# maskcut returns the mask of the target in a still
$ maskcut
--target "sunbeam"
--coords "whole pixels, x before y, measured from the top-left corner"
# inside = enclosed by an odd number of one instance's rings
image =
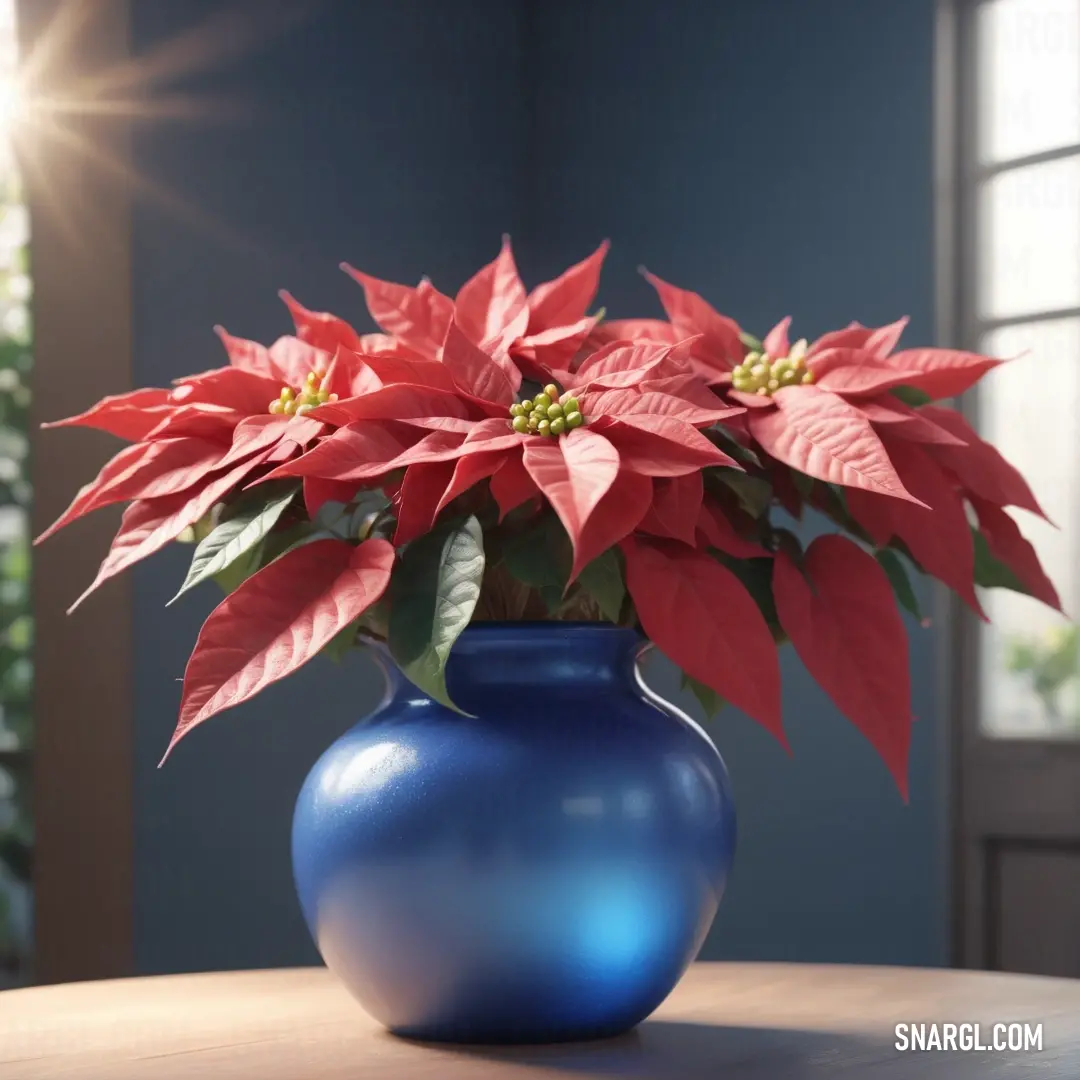
[[[272,44],[317,13],[325,3],[298,4],[267,0],[239,2],[135,57],[112,50],[117,58],[107,63],[71,63],[105,9],[102,0],[64,0],[47,23],[24,37],[25,56],[0,56],[0,166],[15,161],[35,191],[38,210],[64,217],[59,201],[50,196],[48,178],[57,158],[105,173],[132,194],[151,201],[191,227],[212,233],[216,239],[264,258],[271,255],[257,238],[243,235],[156,179],[140,173],[131,163],[130,127],[173,122],[219,125],[253,121],[256,112],[254,104],[236,95],[228,97],[194,94],[174,86]],[[85,244],[89,238],[69,235],[71,242]],[[12,18],[14,5],[7,5],[5,17]]]

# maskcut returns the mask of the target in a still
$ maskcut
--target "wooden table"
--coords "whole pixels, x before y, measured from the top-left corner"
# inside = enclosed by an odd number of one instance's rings
[[[415,1044],[389,1036],[364,1014],[324,969],[305,969],[164,977],[34,988],[0,993],[0,1079],[11,1080],[374,1080],[571,1080],[578,1077],[630,1077],[663,1080],[813,1080],[818,1077],[881,1080],[1037,1077],[1041,1080],[1080,1079],[1080,981],[995,974],[891,968],[749,964],[697,964],[656,1014],[632,1034],[599,1043],[527,1048],[447,1048]],[[1043,1024],[1042,1052],[900,1052],[894,1047],[897,1023],[982,1023],[984,1043],[996,1022]]]

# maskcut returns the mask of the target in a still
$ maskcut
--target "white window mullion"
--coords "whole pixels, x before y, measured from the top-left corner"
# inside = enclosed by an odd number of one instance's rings
[[[975,336],[968,344],[1000,357],[1023,357],[991,373],[978,390],[978,427],[1023,472],[1057,529],[1025,513],[1015,515],[1072,614],[1080,613],[1080,214],[1080,0],[978,0],[971,21],[975,59],[971,93],[975,137],[961,166],[969,182],[965,197],[972,223],[970,259],[965,291],[968,325]],[[980,726],[987,735],[1005,737],[1080,737],[1080,652],[1073,656],[1073,672],[1057,695],[1036,692],[1031,671],[1016,670],[1025,650],[1045,659],[1068,632],[1066,619],[1025,596],[996,589],[982,598],[993,623],[980,631]]]

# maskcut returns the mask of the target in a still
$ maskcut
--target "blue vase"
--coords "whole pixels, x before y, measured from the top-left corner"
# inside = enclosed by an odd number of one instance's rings
[[[735,849],[735,815],[722,757],[698,726],[644,687],[637,666],[646,643],[633,631],[601,623],[474,624],[453,647],[447,673],[452,698],[471,718],[446,709],[413,687],[380,651],[389,689],[381,706],[339,739],[314,766],[297,800],[292,841],[295,880],[306,921],[326,963],[371,1015],[396,1034],[425,1040],[482,1043],[567,1041],[613,1035],[634,1027],[664,1000],[699,951],[721,898]]]

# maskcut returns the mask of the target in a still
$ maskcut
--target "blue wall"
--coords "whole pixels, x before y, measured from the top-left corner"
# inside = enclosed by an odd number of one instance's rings
[[[285,286],[311,307],[329,308],[364,325],[362,290],[336,267],[344,259],[391,279],[415,281],[425,272],[449,290],[497,252],[502,231],[521,231],[521,73],[517,7],[499,0],[469,0],[451,5],[423,0],[342,0],[310,6],[312,17],[178,88],[208,98],[254,105],[244,122],[148,125],[138,137],[139,170],[200,211],[201,221],[146,199],[136,216],[134,235],[135,381],[154,386],[224,361],[211,327],[220,321],[236,334],[270,340],[291,326],[276,291]],[[186,741],[163,770],[155,769],[175,720],[184,665],[202,620],[216,600],[212,588],[162,611],[183,577],[186,552],[175,548],[136,569],[135,607],[136,823],[136,962],[142,972],[288,964],[316,960],[292,892],[288,853],[291,806],[304,776],[323,748],[378,699],[374,675],[358,660],[342,671],[322,660]],[[136,46],[142,53],[204,22],[225,4],[207,1],[141,0],[134,5]]]
[[[136,382],[151,385],[218,362],[210,327],[220,321],[235,333],[268,339],[286,327],[276,288],[363,322],[359,290],[335,269],[341,258],[400,281],[428,273],[448,290],[494,253],[502,231],[514,232],[526,276],[553,273],[610,235],[615,243],[602,300],[613,315],[660,312],[635,270],[638,263],[703,293],[753,329],[791,311],[804,333],[911,313],[913,341],[931,334],[931,95],[932,0],[740,0],[648,0],[341,0],[312,7],[313,17],[189,83],[196,92],[255,106],[243,123],[148,127],[138,138],[139,167],[200,212],[198,218],[146,199],[135,221]],[[136,947],[141,972],[285,964],[314,960],[292,896],[286,847],[292,799],[311,761],[376,695],[373,675],[360,659],[339,671],[323,661],[186,740],[163,771],[153,769],[174,723],[183,663],[213,597],[209,591],[161,612],[183,574],[184,551],[171,551],[136,570]],[[785,701],[793,760],[744,717],[726,714],[715,729],[734,778],[743,816],[737,873],[706,955],[935,964],[946,960],[944,791],[939,781],[941,719],[936,713],[935,631],[912,638],[917,715],[910,807],[902,807],[872,753],[789,658]],[[212,14],[218,3],[141,0],[136,7],[136,45],[143,53]]]
[[[614,239],[602,301],[612,317],[662,313],[650,289],[635,273],[639,264],[702,295],[760,335],[785,313],[794,315],[796,335],[812,336],[856,318],[873,326],[909,313],[911,342],[930,343],[932,332],[932,0],[744,0],[722,4],[704,0],[545,0],[530,7],[530,74],[537,134],[530,142],[530,211],[543,225],[530,248],[538,272],[554,271],[602,234]],[[715,957],[934,964],[947,963],[946,812],[942,763],[944,718],[938,714],[936,657],[945,635],[912,628],[912,667],[916,716],[910,806],[901,805],[880,762],[789,654],[785,658],[785,713],[793,760],[746,718],[726,712],[713,730],[732,774],[740,809],[740,846],[733,883],[704,954]]]

